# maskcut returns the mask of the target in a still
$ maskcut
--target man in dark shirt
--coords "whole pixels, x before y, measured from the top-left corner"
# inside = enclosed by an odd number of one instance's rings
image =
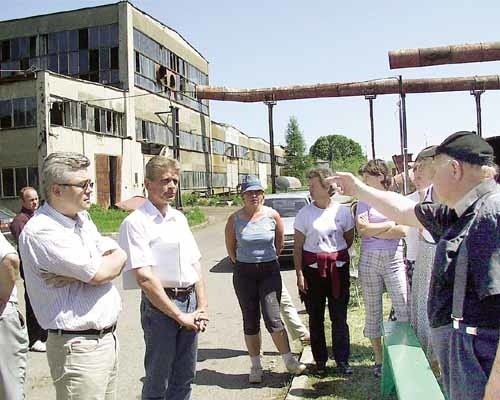
[[[351,174],[339,173],[332,179],[345,194],[353,195],[369,203],[382,213],[400,224],[425,228],[433,235],[437,243],[436,254],[432,274],[428,304],[428,313],[433,344],[441,369],[444,389],[450,400],[483,399],[500,399],[500,352],[498,348],[500,329],[500,190],[493,178],[495,171],[492,147],[474,133],[462,131],[449,136],[437,147],[433,160],[433,187],[443,204],[422,203],[418,204],[396,193],[378,191],[365,185]]]
[[[34,214],[39,205],[39,199],[37,191],[32,187],[25,187],[20,190],[20,197],[22,204],[21,210],[16,216],[10,226],[10,230],[17,244],[20,235],[25,225]],[[29,347],[32,351],[45,352],[46,350],[47,331],[41,328],[34,314],[25,284],[25,291],[24,295],[26,307],[26,321],[29,339]],[[21,265],[21,275],[24,280],[24,273]]]

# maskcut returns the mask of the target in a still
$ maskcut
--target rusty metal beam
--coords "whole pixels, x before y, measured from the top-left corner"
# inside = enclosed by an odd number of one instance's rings
[[[486,76],[458,77],[441,78],[411,79],[403,80],[401,89],[398,77],[359,82],[333,83],[254,89],[237,89],[222,87],[196,86],[196,95],[198,99],[204,99],[224,101],[247,102],[255,102],[288,100],[314,98],[341,97],[375,95],[394,94],[407,93],[423,93],[481,90],[500,90],[500,75],[488,75]]]
[[[500,60],[500,42],[453,45],[442,46],[426,48],[404,49],[389,51],[389,63],[391,69],[429,66],[447,64],[467,63],[476,62],[495,61]]]

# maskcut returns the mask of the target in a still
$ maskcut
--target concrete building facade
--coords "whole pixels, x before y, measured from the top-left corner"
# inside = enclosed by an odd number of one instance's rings
[[[85,154],[93,161],[91,172],[96,182],[92,201],[107,207],[134,195],[143,194],[144,164],[155,154],[168,154],[178,157],[182,166],[182,189],[188,191],[223,192],[237,187],[243,174],[254,173],[267,181],[270,174],[269,144],[261,139],[251,138],[230,125],[213,123],[210,118],[208,101],[196,99],[195,87],[209,84],[209,62],[177,32],[124,0],[115,4],[0,22],[0,204],[16,209],[19,189],[26,185],[39,186],[38,170],[43,157],[54,151],[76,151]],[[275,151],[277,160],[283,166],[283,149],[278,146]]]

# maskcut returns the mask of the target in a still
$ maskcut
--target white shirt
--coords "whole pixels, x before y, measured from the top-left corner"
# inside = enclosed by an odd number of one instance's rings
[[[124,280],[132,269],[151,266],[164,287],[171,287],[184,288],[195,284],[200,278],[197,268],[201,255],[198,247],[190,229],[186,218],[181,212],[168,206],[165,216],[147,199],[144,204],[128,216],[123,222],[120,228],[119,241],[120,246],[126,251],[128,256],[124,274]]]
[[[354,220],[351,213],[350,207],[332,202],[326,209],[318,208],[313,202],[302,208],[297,215],[295,219],[294,228],[304,234],[305,240],[303,247],[304,250],[315,253],[320,253],[324,252],[329,253],[336,252],[347,248],[347,244],[344,238],[344,233],[354,228]],[[337,266],[345,264],[338,262]]]
[[[17,289],[15,285],[14,286],[8,302],[2,310],[3,305],[0,304],[0,316],[6,315],[8,313],[12,312],[18,302],[17,295]],[[7,240],[4,235],[0,233],[0,264],[3,260],[8,254],[15,253],[16,255],[16,250]]]
[[[121,307],[121,300],[117,288],[111,283],[92,285],[88,283],[95,275],[101,263],[103,253],[118,248],[117,242],[109,238],[101,236],[87,212],[80,212],[75,220],[62,215],[46,202],[35,214],[24,227],[19,239],[19,247],[25,275],[26,285],[37,320],[44,329],[61,329],[72,330],[103,329],[116,323]],[[49,286],[40,274],[44,271],[78,279],[78,281],[60,288]]]
[[[405,240],[407,246],[406,251],[406,258],[411,261],[415,261],[416,260],[418,245],[419,238],[419,234],[418,229],[414,227],[410,227],[407,233]],[[417,203],[421,203],[420,195],[418,191],[416,191],[406,196]]]

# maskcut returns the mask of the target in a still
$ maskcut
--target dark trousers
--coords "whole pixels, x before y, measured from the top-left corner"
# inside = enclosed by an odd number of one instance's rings
[[[309,323],[311,347],[314,359],[317,364],[324,364],[328,359],[328,352],[326,344],[325,329],[324,325],[326,301],[328,301],[328,309],[331,322],[332,344],[333,357],[337,363],[347,361],[350,354],[350,342],[349,327],[347,323],[347,308],[349,301],[349,290],[350,286],[349,273],[349,264],[347,263],[338,270],[340,282],[340,293],[338,298],[333,298],[330,274],[328,272],[326,279],[320,276],[318,270],[307,266],[303,268],[303,272],[308,288],[307,293],[302,295],[309,317]]]
[[[448,325],[444,327],[430,329],[433,345],[442,371],[444,391],[450,400],[479,400],[483,398],[485,386],[489,377],[498,346],[499,338],[499,329],[478,328],[478,335],[467,334],[463,329],[457,330]]]
[[[38,340],[46,343],[47,337],[47,331],[42,328],[39,324],[33,311],[27,290],[25,280],[24,283],[24,294],[26,313],[26,325],[28,333],[29,343],[29,348]],[[24,281],[24,274],[21,266],[21,276]]]
[[[260,320],[261,312],[267,329],[270,333],[282,331],[285,328],[280,314],[280,306],[282,286],[282,282],[280,272],[280,265],[276,260],[271,262],[255,263],[247,263],[237,262],[234,267],[233,280],[233,284],[238,301],[242,312],[244,333],[246,335],[255,335],[259,333],[260,329]]]

